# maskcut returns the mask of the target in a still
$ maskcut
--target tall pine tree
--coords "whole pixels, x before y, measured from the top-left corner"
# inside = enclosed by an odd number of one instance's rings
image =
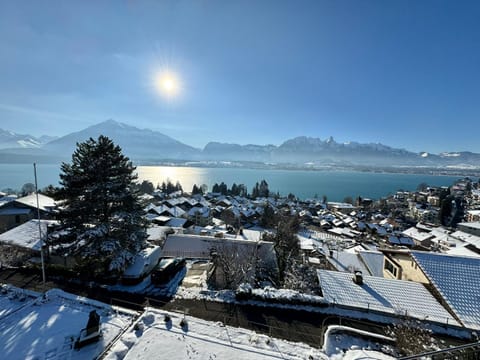
[[[62,187],[57,195],[63,204],[60,216],[64,228],[68,230],[69,236],[62,238],[71,251],[80,259],[80,266],[88,271],[93,275],[108,275],[121,272],[139,250],[144,246],[146,235],[141,206],[138,200],[135,183],[136,178],[135,169],[128,157],[123,155],[120,147],[116,145],[107,137],[102,135],[96,140],[91,138],[85,142],[77,144],[77,148],[73,154],[71,164],[62,163],[60,178]]]

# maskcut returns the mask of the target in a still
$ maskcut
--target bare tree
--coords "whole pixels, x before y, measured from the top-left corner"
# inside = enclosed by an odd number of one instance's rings
[[[258,242],[254,242],[248,243],[244,242],[240,243],[235,241],[227,240],[220,240],[212,249],[212,253],[216,267],[216,272],[215,281],[217,287],[229,289],[236,289],[241,283],[248,283],[252,285],[259,279],[263,277],[268,277],[268,272],[272,271],[273,264],[267,263],[268,256],[263,252],[269,251]]]
[[[311,267],[305,264],[300,263],[298,260],[292,260],[286,270],[285,274],[284,285],[283,283],[284,288],[289,289],[296,290],[303,293],[311,294],[315,293],[318,289],[318,280],[316,271]]]
[[[399,355],[407,355],[405,356],[420,354],[427,351],[433,350],[436,348],[435,340],[431,335],[431,331],[423,326],[419,320],[409,319],[405,319],[388,327],[387,331],[387,335],[390,336],[396,340],[396,344]]]

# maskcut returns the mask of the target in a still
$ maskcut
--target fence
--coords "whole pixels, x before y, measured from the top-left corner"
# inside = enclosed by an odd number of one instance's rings
[[[476,360],[480,359],[480,342],[477,342],[469,344],[463,345],[442,350],[434,351],[416,355],[408,356],[400,358],[400,360],[414,360],[427,359],[436,360],[451,359],[472,360]]]

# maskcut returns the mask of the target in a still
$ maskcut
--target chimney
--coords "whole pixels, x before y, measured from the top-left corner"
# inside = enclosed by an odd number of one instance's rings
[[[355,284],[359,285],[363,285],[363,279],[362,272],[357,270],[357,271],[354,272],[353,280]]]

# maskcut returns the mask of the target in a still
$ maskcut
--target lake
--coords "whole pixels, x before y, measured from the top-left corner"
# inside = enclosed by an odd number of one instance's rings
[[[156,185],[169,179],[174,183],[179,180],[185,191],[191,191],[193,184],[206,184],[210,190],[214,183],[224,182],[230,187],[234,182],[238,184],[242,183],[246,185],[250,191],[257,181],[266,180],[271,191],[278,192],[282,195],[292,193],[303,199],[326,195],[329,201],[341,201],[347,196],[360,196],[375,199],[391,194],[400,189],[407,190],[415,190],[420,183],[426,183],[432,186],[450,186],[459,176],[441,176],[418,174],[403,174],[339,171],[317,171],[228,168],[181,167],[169,166],[137,166],[139,180],[148,180]],[[26,183],[34,181],[33,165],[25,164],[0,164],[0,189],[12,188],[19,189]],[[37,164],[37,172],[39,187],[44,187],[50,184],[58,185],[59,179],[59,166],[50,164]]]

